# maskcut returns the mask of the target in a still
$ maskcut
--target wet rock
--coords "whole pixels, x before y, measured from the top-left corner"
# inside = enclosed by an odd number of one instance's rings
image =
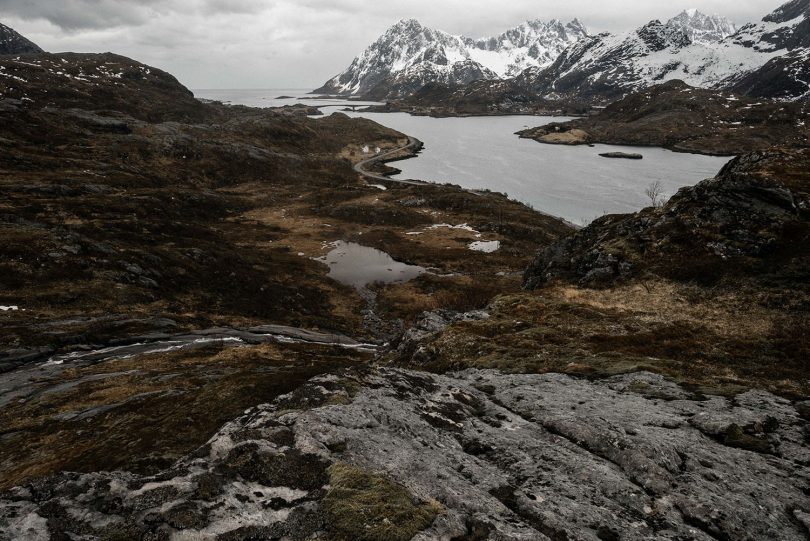
[[[608,152],[606,153],[600,153],[599,156],[607,158],[622,159],[626,159],[639,160],[643,159],[643,155],[636,153],[614,152]]]

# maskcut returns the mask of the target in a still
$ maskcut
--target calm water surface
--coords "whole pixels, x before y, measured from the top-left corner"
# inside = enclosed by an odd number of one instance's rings
[[[408,265],[394,260],[386,253],[376,249],[349,242],[339,241],[332,244],[333,248],[324,256],[316,259],[329,266],[329,277],[344,284],[359,288],[376,283],[400,283],[409,281],[426,272],[422,266]]]
[[[402,113],[347,113],[351,116],[362,116],[422,140],[426,147],[418,158],[402,161],[394,165],[403,171],[397,178],[453,183],[467,188],[492,190],[502,192],[539,210],[578,224],[584,224],[606,213],[634,212],[650,204],[643,191],[653,182],[660,182],[666,195],[671,196],[680,188],[714,176],[729,159],[672,152],[664,149],[598,145],[594,147],[547,145],[518,138],[514,133],[522,129],[562,120],[558,117],[512,116],[500,117],[446,118],[415,117]],[[335,103],[319,100],[276,100],[279,95],[306,97],[306,90],[248,91],[195,91],[196,96],[252,106],[277,106],[299,102],[315,105]],[[597,155],[609,151],[641,152],[643,160],[606,159]],[[342,105],[322,109],[327,114],[342,109]]]
[[[314,106],[327,105],[334,106],[335,103],[357,105],[357,106],[378,104],[380,102],[338,100],[330,99],[326,100],[320,99],[313,99],[313,96],[308,94],[311,90],[300,89],[242,90],[238,89],[224,90],[198,89],[193,91],[196,97],[206,99],[220,101],[224,103],[236,105],[243,105],[251,107],[278,107],[300,103]],[[335,107],[335,111],[344,107]]]

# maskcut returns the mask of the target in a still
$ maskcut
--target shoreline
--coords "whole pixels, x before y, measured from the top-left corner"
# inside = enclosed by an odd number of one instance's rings
[[[380,155],[359,162],[353,165],[353,169],[363,177],[379,181],[416,186],[445,187],[449,185],[416,179],[397,179],[389,178],[393,175],[400,174],[401,170],[394,168],[387,168],[390,170],[379,173],[367,170],[367,166],[380,165],[417,158],[424,147],[423,142],[411,136],[407,136],[409,140],[408,145],[394,149]],[[525,203],[517,200],[511,200],[504,194],[487,189],[478,189],[464,188],[459,185],[451,185],[480,196],[489,195],[497,195],[511,201],[516,201],[537,214],[557,220],[576,231],[583,229],[586,226],[573,223],[563,217],[554,215],[531,207]],[[401,152],[407,152],[401,156],[395,156]]]
[[[561,142],[545,141],[539,138],[521,136],[521,132],[514,132],[521,139],[532,140],[540,144],[554,146],[558,146],[581,147],[581,146],[592,147],[599,145],[618,147],[624,147],[638,149],[663,149],[680,154],[688,154],[732,159],[742,154],[742,152],[733,154],[714,152],[697,149],[692,149],[675,146],[665,145],[646,145],[617,141],[596,140],[585,142]]]

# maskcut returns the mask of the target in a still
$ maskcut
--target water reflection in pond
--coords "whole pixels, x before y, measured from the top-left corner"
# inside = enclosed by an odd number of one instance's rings
[[[362,288],[373,283],[400,283],[409,281],[426,272],[425,268],[395,261],[385,252],[372,248],[349,242],[339,241],[332,244],[333,249],[324,256],[316,259],[330,266],[329,277],[344,284],[358,288]]]

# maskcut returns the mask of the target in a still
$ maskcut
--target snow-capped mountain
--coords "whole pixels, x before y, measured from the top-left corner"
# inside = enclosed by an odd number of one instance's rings
[[[0,55],[10,54],[39,53],[43,52],[41,48],[12,29],[0,23]]]
[[[679,79],[693,86],[707,88],[733,88],[776,59],[790,59],[788,70],[780,73],[771,65],[770,91],[760,88],[761,93],[795,99],[810,90],[808,80],[803,78],[810,51],[810,0],[793,0],[766,17],[759,23],[745,25],[733,34],[719,41],[692,42],[690,35],[691,30],[672,23],[664,24],[656,20],[631,33],[617,35],[606,33],[584,39],[569,48],[547,69],[524,72],[519,79],[539,95],[551,98],[564,97],[611,100],[664,81]]]
[[[472,59],[498,74],[501,78],[516,76],[528,67],[544,67],[549,65],[568,47],[588,35],[587,30],[577,18],[566,24],[557,20],[545,21],[537,19],[520,25],[507,31],[496,37],[474,40],[464,39]]]
[[[666,25],[684,31],[693,43],[712,43],[720,41],[733,34],[737,31],[735,24],[725,17],[718,15],[706,15],[695,9],[688,9],[669,20]]]
[[[412,93],[429,83],[437,83],[450,86],[463,85],[475,80],[512,78],[527,68],[549,66],[564,49],[588,35],[584,26],[577,20],[564,24],[556,20],[545,22],[539,20],[527,22],[496,37],[475,40],[428,28],[413,19],[404,19],[394,25],[352,62],[348,68],[314,92],[319,93],[361,95],[380,98],[399,96]]]

